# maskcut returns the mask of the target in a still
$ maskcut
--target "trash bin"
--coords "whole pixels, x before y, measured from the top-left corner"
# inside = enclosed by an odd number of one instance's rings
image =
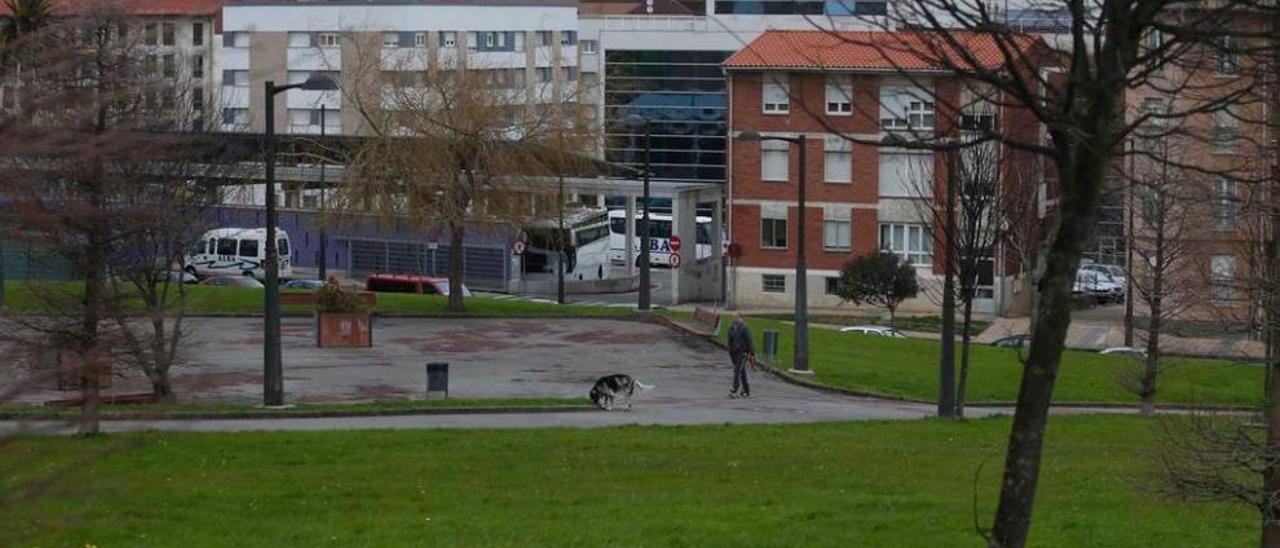
[[[777,356],[778,346],[778,332],[775,330],[763,330],[763,350],[762,354],[771,361]]]
[[[448,376],[449,364],[446,362],[431,362],[426,364],[427,381],[426,398],[448,398]]]

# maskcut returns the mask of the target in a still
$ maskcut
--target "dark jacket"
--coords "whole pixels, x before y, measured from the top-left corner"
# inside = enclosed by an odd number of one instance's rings
[[[728,342],[730,357],[735,361],[744,356],[749,355],[754,355],[754,349],[752,337],[749,329],[745,322],[734,321],[729,329]]]

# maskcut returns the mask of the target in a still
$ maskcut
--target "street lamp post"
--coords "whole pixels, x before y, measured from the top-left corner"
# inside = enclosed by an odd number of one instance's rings
[[[763,136],[755,131],[745,131],[739,134],[739,138],[748,141],[765,141],[769,140],[786,142],[796,145],[798,149],[798,169],[797,202],[799,212],[796,225],[797,231],[797,250],[795,258],[795,295],[794,314],[795,318],[794,361],[791,372],[803,374],[812,374],[809,365],[809,354],[807,300],[806,232],[805,228],[806,206],[806,157],[807,141],[804,133],[795,137],[775,136]]]
[[[651,140],[651,131],[649,119],[633,114],[626,119],[631,128],[643,128],[643,207],[641,232],[640,237],[641,241],[638,303],[638,309],[644,311],[649,310],[651,305],[650,262],[650,219],[649,215],[651,166],[650,162]]]
[[[322,156],[320,168],[320,194],[321,216],[319,230],[319,253],[318,278],[322,281],[327,281],[327,236],[325,226],[327,221],[324,217],[327,212],[327,188],[325,184],[325,173],[326,161]],[[322,103],[320,107],[320,134],[323,140],[326,134],[326,122],[327,106]]]
[[[265,156],[264,160],[265,176],[266,240],[265,244],[264,339],[264,406],[280,406],[284,403],[280,332],[279,267],[276,233],[277,219],[275,185],[275,158],[276,152],[274,119],[275,113],[274,96],[289,89],[324,90],[337,90],[337,83],[325,76],[313,75],[305,83],[277,86],[270,79],[264,83],[265,112]]]

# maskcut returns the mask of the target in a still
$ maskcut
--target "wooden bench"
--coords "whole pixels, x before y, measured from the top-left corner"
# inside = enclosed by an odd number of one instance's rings
[[[314,306],[318,301],[318,296],[316,292],[281,292],[280,297],[281,305],[308,306]],[[358,292],[357,294],[364,303],[371,306],[376,305],[376,293],[370,292]]]
[[[718,313],[713,310],[709,310],[698,307],[694,307],[693,320],[702,327],[705,327],[707,331],[700,333],[709,337],[714,337],[718,335],[720,325],[721,317]]]

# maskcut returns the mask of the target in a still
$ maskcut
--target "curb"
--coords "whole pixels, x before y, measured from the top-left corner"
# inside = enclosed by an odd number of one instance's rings
[[[98,420],[107,421],[197,420],[287,419],[402,416],[423,415],[459,415],[582,412],[601,411],[593,406],[584,405],[580,406],[512,407],[473,407],[354,411],[251,411],[219,413],[215,412],[155,412],[103,413]],[[0,413],[0,421],[42,421],[73,420],[78,416],[74,414],[46,414]]]

